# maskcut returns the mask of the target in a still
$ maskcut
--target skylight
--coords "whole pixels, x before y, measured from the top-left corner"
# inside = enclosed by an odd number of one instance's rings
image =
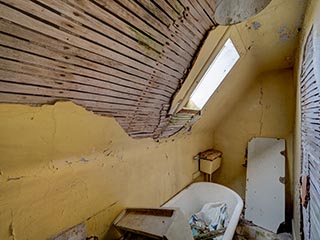
[[[188,103],[187,107],[189,108],[201,110],[218,87],[233,67],[240,57],[240,56],[234,45],[230,39],[228,39],[218,54],[210,65],[206,72],[193,92]]]

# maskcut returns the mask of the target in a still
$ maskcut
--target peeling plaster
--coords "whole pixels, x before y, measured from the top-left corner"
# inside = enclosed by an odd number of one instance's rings
[[[81,162],[86,163],[90,161],[91,160],[88,160],[83,157],[78,161]]]
[[[284,25],[282,26],[281,26],[278,32],[279,33],[279,37],[281,42],[285,42],[291,39],[292,32],[290,30],[288,26]]]
[[[7,181],[12,181],[19,180],[23,178],[24,178],[24,176],[20,176],[18,177],[9,177],[8,176]]]
[[[256,21],[252,23],[252,26],[254,30],[257,30],[262,26],[260,22],[256,22]]]

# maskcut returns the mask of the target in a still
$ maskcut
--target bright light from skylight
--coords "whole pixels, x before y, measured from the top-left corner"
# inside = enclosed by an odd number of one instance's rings
[[[214,60],[211,64],[194,91],[191,96],[190,100],[188,104],[192,108],[196,107],[200,111],[207,102],[211,96],[221,83],[223,80],[233,67],[240,57],[240,56],[234,45],[230,39],[228,39]]]

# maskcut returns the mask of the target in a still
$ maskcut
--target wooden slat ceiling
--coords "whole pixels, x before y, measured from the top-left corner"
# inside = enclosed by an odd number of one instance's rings
[[[300,103],[301,109],[301,135],[302,169],[302,176],[308,178],[307,196],[308,196],[302,209],[303,225],[303,230],[305,239],[317,239],[320,235],[320,221],[317,215],[320,211],[320,160],[320,81],[319,77],[316,73],[316,68],[319,57],[320,56],[316,54],[315,47],[318,42],[314,41],[315,35],[313,28],[312,28],[308,36],[304,49],[304,55],[300,77],[300,87],[301,99]],[[301,189],[302,193],[305,190]]]
[[[33,105],[49,104],[62,100],[68,100],[100,115],[114,117],[125,131],[134,138],[170,136],[179,130],[181,126],[175,128],[169,127],[170,119],[168,112],[173,96],[179,89],[185,78],[208,31],[216,26],[213,19],[215,4],[215,0],[17,0],[0,0],[0,54],[0,103],[17,103]]]

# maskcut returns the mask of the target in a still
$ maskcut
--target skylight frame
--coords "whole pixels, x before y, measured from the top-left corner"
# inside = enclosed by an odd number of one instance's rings
[[[185,107],[188,109],[202,110],[209,100],[214,94],[223,81],[231,71],[239,60],[241,56],[235,45],[229,36],[229,38],[225,42],[219,52],[212,61],[205,72],[202,76],[201,79],[193,91]],[[204,94],[205,92],[205,96],[201,96]],[[221,70],[224,69],[224,71]]]

